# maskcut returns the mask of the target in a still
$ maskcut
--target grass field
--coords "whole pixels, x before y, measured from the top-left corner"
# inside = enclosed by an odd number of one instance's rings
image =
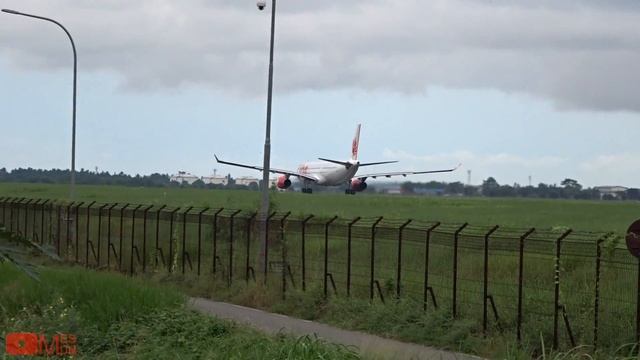
[[[291,289],[288,298],[298,299],[296,303],[279,306],[280,276],[277,269],[272,270],[268,289],[245,286],[246,263],[257,269],[257,236],[241,213],[232,227],[228,217],[220,219],[215,232],[210,219],[202,227],[202,265],[198,259],[198,225],[192,221],[185,225],[182,216],[175,216],[175,223],[149,216],[147,237],[142,236],[141,221],[132,223],[130,210],[123,215],[116,211],[110,226],[104,222],[98,227],[94,211],[89,233],[85,232],[86,212],[80,210],[78,234],[63,225],[56,236],[56,220],[52,224],[51,211],[44,218],[48,228],[44,238],[52,242],[59,237],[65,259],[74,262],[74,237],[79,240],[80,264],[89,259],[88,266],[140,272],[140,263],[134,261],[133,243],[139,248],[143,239],[159,241],[162,263],[152,266],[156,253],[150,250],[141,254],[149,265],[148,274],[163,274],[166,267],[178,273],[186,255],[179,255],[184,248],[196,266],[203,265],[203,277],[195,277],[195,269],[187,268],[182,282],[238,286],[237,293],[223,297],[230,301],[284,312],[390,336],[493,357],[513,350],[518,284],[518,238],[523,233],[501,228],[492,239],[488,249],[489,260],[485,263],[482,256],[484,228],[470,227],[461,234],[456,277],[452,275],[453,226],[442,226],[434,236],[430,247],[429,280],[441,307],[436,311],[422,312],[422,299],[425,262],[424,231],[410,227],[404,231],[405,244],[400,253],[397,226],[390,223],[377,229],[374,261],[370,263],[372,243],[369,219],[364,219],[354,228],[352,268],[352,298],[345,298],[347,249],[345,220],[336,222],[325,244],[323,221],[311,222],[307,230],[306,250],[302,252],[299,222],[288,222],[281,235],[277,218],[271,228],[272,247],[270,260],[284,258],[291,266],[299,289]],[[535,227],[539,230],[527,240],[524,255],[524,313],[523,324],[525,351],[538,356],[542,341],[548,344],[553,335],[555,241],[568,227],[590,231],[613,231],[621,236],[630,222],[634,220],[637,203],[515,199],[395,197],[388,196],[320,194],[273,193],[276,209],[299,215],[311,213],[324,217],[337,214],[347,219],[357,216],[426,219],[460,224],[465,221],[481,226],[497,224],[521,228]],[[566,306],[570,323],[578,344],[592,344],[594,336],[594,295],[599,282],[599,345],[606,355],[633,340],[637,270],[637,264],[625,249],[623,239],[605,243],[602,248],[601,273],[596,277],[596,240],[602,235],[575,232],[563,242],[559,266],[559,304]],[[81,186],[78,197],[82,201],[205,206],[255,210],[258,206],[258,192],[183,189],[107,187]],[[67,186],[11,184],[0,184],[0,196],[22,196],[32,198],[66,198]],[[483,270],[488,263],[489,294],[495,298],[502,328],[490,319],[489,341],[481,340],[483,288]],[[377,294],[373,305],[369,302],[370,266],[374,262],[385,298],[395,298],[397,268],[402,272],[402,301],[378,304]],[[324,279],[323,254],[327,257],[328,272],[333,274],[339,295],[331,302],[318,302],[312,291],[322,285]],[[457,279],[459,320],[451,321],[452,280]],[[97,261],[85,254],[87,233],[104,257]],[[303,252],[307,257],[306,270],[309,292],[299,292]],[[560,318],[560,346],[567,350],[568,332]],[[203,295],[220,298],[225,291],[208,288]],[[218,233],[217,257],[211,238]],[[217,258],[218,272],[212,275],[213,258]],[[270,290],[275,296],[264,299],[264,290]],[[109,252],[107,239],[116,247]],[[402,254],[402,265],[398,267],[398,254]],[[441,327],[442,332],[424,331]],[[23,216],[13,216],[16,224]],[[249,241],[252,251],[246,252]]]
[[[515,227],[534,227],[538,228],[569,227],[577,230],[612,232],[624,234],[631,223],[640,217],[640,203],[634,202],[525,199],[422,197],[414,196],[392,196],[361,194],[350,196],[339,194],[320,193],[311,195],[296,193],[272,192],[272,199],[278,210],[291,211],[294,215],[311,214],[327,217],[335,215],[346,218],[380,216],[399,219],[413,219],[457,223],[468,222],[474,225],[497,225]],[[108,186],[78,186],[77,199],[82,201],[123,202],[142,204],[162,204],[182,206],[188,205],[231,208],[249,210],[259,208],[259,192],[235,190],[214,190],[167,188],[143,188]],[[69,191],[67,185],[21,184],[1,183],[0,196],[61,199],[67,199]]]
[[[46,267],[42,272],[40,283],[27,277],[12,266],[0,263],[0,334],[3,340],[7,332],[30,332],[43,333],[50,339],[56,333],[77,335],[78,358],[83,359],[355,359],[359,357],[350,350],[307,337],[297,339],[287,336],[270,337],[230,323],[200,315],[185,308],[183,295],[168,286],[160,286],[132,279],[117,274],[99,273],[77,268]],[[4,345],[0,349],[0,358],[13,358],[6,355]]]

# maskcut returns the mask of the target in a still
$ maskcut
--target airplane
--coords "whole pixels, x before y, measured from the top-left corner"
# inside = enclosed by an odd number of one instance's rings
[[[292,171],[284,169],[270,168],[270,173],[280,174],[275,185],[280,189],[286,189],[290,187],[292,183],[290,177],[297,177],[303,184],[302,193],[312,193],[311,184],[322,186],[331,186],[348,185],[344,193],[354,195],[358,192],[364,191],[367,187],[366,179],[371,178],[375,179],[379,177],[389,178],[395,176],[401,176],[405,177],[411,175],[453,172],[459,168],[461,164],[454,168],[441,170],[415,171],[406,171],[375,173],[356,175],[360,167],[370,166],[394,163],[399,161],[385,161],[365,163],[358,162],[358,152],[361,124],[358,124],[351,148],[351,159],[346,161],[335,160],[326,158],[318,158],[322,162],[307,162],[300,165],[296,171]],[[214,154],[216,161],[221,164],[263,171],[263,167],[225,161],[221,160]]]

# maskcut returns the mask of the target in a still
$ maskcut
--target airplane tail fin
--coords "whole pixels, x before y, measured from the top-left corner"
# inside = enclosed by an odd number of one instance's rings
[[[357,127],[355,135],[352,142],[351,155],[351,159],[353,160],[357,160],[358,156],[359,139],[360,135],[361,124],[358,124]]]

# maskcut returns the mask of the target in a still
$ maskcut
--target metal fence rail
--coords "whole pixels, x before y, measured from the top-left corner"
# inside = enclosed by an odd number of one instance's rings
[[[409,301],[424,311],[445,311],[455,318],[476,320],[482,333],[512,331],[518,342],[538,342],[541,336],[557,349],[583,344],[611,348],[638,341],[639,262],[609,234],[557,229],[513,228],[378,218],[300,217],[281,212],[271,213],[268,222],[269,245],[264,253],[259,253],[256,213],[241,210],[118,203],[74,202],[4,197],[0,199],[0,222],[6,231],[38,243],[53,246],[57,254],[66,261],[83,265],[88,268],[111,269],[130,274],[152,271],[178,272],[211,277],[227,283],[259,281],[281,288],[283,298],[290,289],[308,290],[313,287],[319,288],[325,296],[342,296],[368,299],[373,302]]]

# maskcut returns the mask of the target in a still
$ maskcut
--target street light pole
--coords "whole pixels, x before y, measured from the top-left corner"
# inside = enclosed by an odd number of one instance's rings
[[[272,0],[270,48],[268,83],[267,110],[266,121],[266,131],[264,147],[263,175],[262,188],[262,196],[260,216],[260,252],[259,261],[262,265],[265,276],[265,282],[268,269],[268,265],[265,256],[267,251],[268,243],[267,223],[269,215],[269,185],[270,163],[270,153],[271,145],[270,141],[271,123],[272,100],[273,80],[274,37],[275,33],[276,0]],[[262,9],[259,4],[260,11]]]
[[[71,166],[70,189],[70,198],[72,202],[75,197],[75,167],[76,119],[76,105],[77,83],[77,54],[74,41],[68,30],[60,23],[52,19],[40,16],[20,12],[8,9],[3,9],[0,11],[10,14],[23,16],[42,20],[54,23],[64,31],[70,40],[73,52],[73,57],[74,61],[73,68],[73,98],[72,121],[72,133]]]

